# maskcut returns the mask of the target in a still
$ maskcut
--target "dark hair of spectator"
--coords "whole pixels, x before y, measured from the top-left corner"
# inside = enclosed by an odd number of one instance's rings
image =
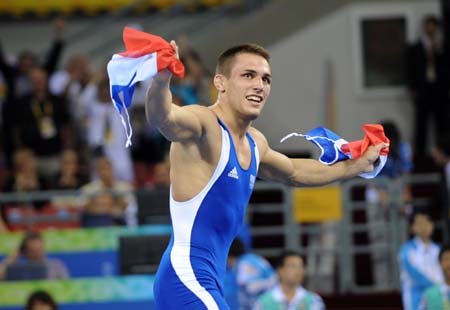
[[[428,15],[423,18],[423,24],[426,25],[430,23],[434,24],[436,26],[440,26],[440,22],[439,18],[435,15]]]
[[[19,248],[20,254],[24,255],[26,251],[27,245],[29,241],[38,239],[42,241],[42,237],[40,233],[31,231],[25,234],[22,240]]]
[[[285,250],[287,251],[283,251],[278,258],[276,264],[276,268],[281,268],[284,264],[287,257],[295,256],[301,258],[303,262],[305,262],[304,258],[298,252],[291,250]]]
[[[43,303],[51,306],[52,310],[57,310],[58,308],[57,304],[56,303],[50,294],[45,291],[40,290],[32,293],[28,298],[26,305],[25,310],[33,310],[33,305],[37,302]]]
[[[410,217],[409,220],[410,225],[412,225],[413,224],[416,217],[420,215],[423,216],[425,216],[428,220],[432,222],[432,218],[430,214],[425,211],[420,209],[413,212]]]
[[[222,74],[228,77],[230,73],[231,69],[231,64],[235,57],[239,54],[246,53],[258,55],[266,59],[269,63],[270,57],[269,52],[264,48],[256,44],[242,44],[228,49],[219,56],[216,68],[216,74]]]

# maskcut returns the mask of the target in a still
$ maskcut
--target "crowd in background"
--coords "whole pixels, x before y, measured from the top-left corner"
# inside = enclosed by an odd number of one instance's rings
[[[65,21],[59,17],[55,23],[55,35],[45,59],[40,59],[30,49],[21,53],[11,61],[6,47],[0,46],[0,75],[6,89],[2,103],[1,136],[0,188],[5,192],[41,191],[48,190],[80,190],[87,195],[84,201],[71,201],[85,213],[98,215],[106,213],[112,217],[97,222],[135,225],[133,198],[124,193],[143,187],[168,186],[169,168],[167,161],[169,142],[145,120],[144,104],[148,83],[143,82],[136,88],[130,113],[134,134],[131,148],[125,148],[126,136],[120,119],[111,102],[109,81],[107,76],[106,65],[96,68],[91,65],[87,56],[82,54],[71,55],[64,38]],[[173,82],[174,103],[181,105],[200,104],[209,105],[214,95],[209,77],[197,52],[186,45],[180,51],[180,57],[185,65],[186,77]],[[2,229],[9,224],[9,218],[17,204],[2,205]],[[32,205],[37,211],[48,206],[59,207],[70,204],[37,202]],[[70,54],[65,65],[59,62],[64,54]],[[81,223],[89,226],[88,220]]]

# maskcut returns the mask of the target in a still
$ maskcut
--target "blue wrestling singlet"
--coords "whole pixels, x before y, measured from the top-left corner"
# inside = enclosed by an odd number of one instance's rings
[[[200,193],[190,200],[183,202],[177,202],[170,196],[170,210],[173,227],[173,233],[169,245],[162,258],[155,278],[154,287],[155,308],[159,310],[200,310],[230,309],[224,300],[223,285],[225,276],[227,255],[231,244],[242,225],[247,205],[255,183],[259,161],[258,151],[255,143],[250,135],[246,133],[251,149],[251,163],[247,170],[242,168],[239,163],[231,135],[223,123],[219,120],[222,131],[222,148],[220,158],[215,171],[207,184]]]

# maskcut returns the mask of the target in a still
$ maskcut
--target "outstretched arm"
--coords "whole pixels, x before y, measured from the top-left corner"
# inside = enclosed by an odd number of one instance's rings
[[[203,132],[203,126],[200,115],[198,113],[198,107],[186,106],[188,107],[179,107],[172,102],[172,95],[170,91],[170,82],[172,75],[167,69],[158,73],[153,79],[147,93],[145,105],[147,119],[153,126],[157,127],[164,136],[169,140],[173,142],[180,142],[201,137]],[[177,47],[174,41],[171,41],[171,45],[177,50]]]
[[[380,144],[369,148],[363,156],[358,159],[352,159],[339,162],[329,166],[323,164],[316,160],[310,159],[292,159],[282,154],[271,149],[261,134],[259,134],[260,148],[262,150],[260,162],[259,176],[263,178],[284,183],[292,186],[315,185],[322,185],[336,181],[353,177],[363,173],[372,171],[382,148],[387,147],[387,144]]]

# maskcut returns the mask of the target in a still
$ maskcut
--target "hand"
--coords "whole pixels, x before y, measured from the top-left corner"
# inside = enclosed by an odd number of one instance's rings
[[[389,144],[385,143],[381,143],[375,146],[370,146],[360,159],[361,161],[362,167],[362,172],[367,173],[367,172],[371,172],[375,169],[373,168],[378,165],[379,161],[380,152],[384,149],[389,147]]]
[[[160,72],[154,77],[153,81],[158,84],[164,84],[169,82],[172,76],[172,74],[169,70],[165,69],[164,70]],[[176,58],[179,59],[179,54],[178,47],[175,41],[173,39],[170,43],[170,44],[174,49],[176,54]]]

